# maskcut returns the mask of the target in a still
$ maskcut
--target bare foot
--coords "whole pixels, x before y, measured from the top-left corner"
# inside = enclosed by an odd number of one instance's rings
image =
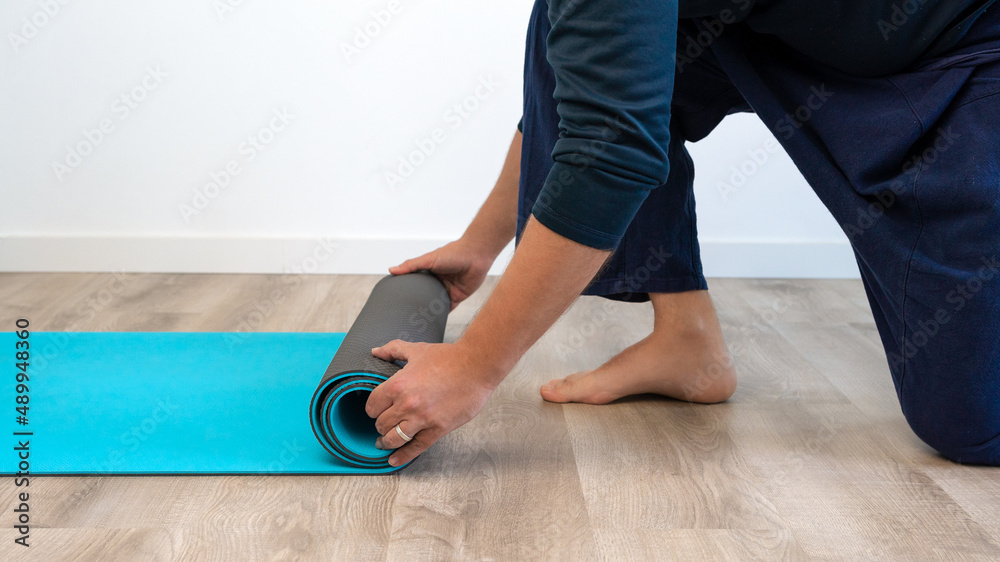
[[[655,313],[654,331],[644,339],[629,347],[594,370],[581,372],[550,382],[541,388],[541,397],[550,402],[579,402],[593,404],[605,404],[629,395],[653,393],[693,402],[715,403],[727,400],[736,390],[736,375],[707,291],[651,295]]]

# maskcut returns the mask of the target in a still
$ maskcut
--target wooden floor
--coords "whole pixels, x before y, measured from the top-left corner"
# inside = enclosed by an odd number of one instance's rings
[[[31,550],[13,545],[14,484],[6,477],[0,486],[0,560],[156,560],[721,559],[984,559],[1000,558],[1000,470],[958,466],[940,458],[912,434],[902,417],[862,287],[857,281],[766,281],[718,279],[709,284],[740,374],[740,388],[729,403],[706,407],[648,396],[606,406],[552,405],[539,399],[537,388],[552,377],[595,366],[645,334],[652,327],[650,305],[613,303],[584,297],[517,366],[478,418],[446,438],[399,475],[336,477],[291,476],[36,478],[31,481]],[[16,316],[29,317],[35,330],[107,331],[346,331],[378,276],[0,274],[0,326],[13,326]],[[452,313],[447,338],[457,338],[483,300],[478,296]],[[279,304],[272,303],[275,289],[283,292]]]

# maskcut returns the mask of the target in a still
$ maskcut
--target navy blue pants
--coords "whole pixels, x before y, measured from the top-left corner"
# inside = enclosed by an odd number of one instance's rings
[[[854,77],[813,62],[766,36],[756,35],[739,24],[726,26],[682,19],[678,42],[678,62],[672,111],[669,179],[646,200],[607,266],[588,289],[587,294],[641,302],[652,292],[679,292],[707,288],[700,264],[693,192],[693,164],[683,144],[707,136],[728,113],[752,111],[767,125],[850,239],[887,358],[903,413],[916,434],[950,460],[965,463],[1000,465],[1000,5],[983,14],[960,43],[939,58],[922,60],[900,74],[875,78]],[[551,152],[559,133],[552,70],[544,57],[548,24],[545,0],[537,0],[527,38],[518,233],[523,227],[552,162]]]

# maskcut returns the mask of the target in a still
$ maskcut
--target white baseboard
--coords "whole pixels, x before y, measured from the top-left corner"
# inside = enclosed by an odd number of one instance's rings
[[[444,244],[445,240],[425,239],[371,239],[137,236],[4,235],[0,237],[0,272],[77,272],[110,271],[192,273],[293,273],[360,274],[385,273],[388,267]],[[847,242],[798,242],[776,241],[751,242],[702,240],[701,245],[705,274],[710,277],[800,278],[856,278],[858,274],[853,254]],[[494,265],[493,273],[499,273],[509,260],[510,247]]]

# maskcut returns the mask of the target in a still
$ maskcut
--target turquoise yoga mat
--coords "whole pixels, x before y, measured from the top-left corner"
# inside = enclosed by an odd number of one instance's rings
[[[344,337],[344,333],[33,333],[29,338],[34,360],[30,367],[28,425],[16,424],[14,384],[3,384],[0,403],[8,404],[7,433],[29,431],[34,435],[16,437],[29,440],[31,474],[338,474],[391,472],[391,468],[357,468],[328,453],[314,436],[307,410],[320,378]],[[354,438],[375,457],[385,453],[374,448],[376,433],[360,402],[347,418],[356,422]],[[10,452],[0,456],[4,474],[17,472],[17,457]],[[0,349],[14,350],[16,335],[7,332],[0,336]]]
[[[428,274],[413,274],[380,280],[349,333],[87,332],[30,332],[27,393],[16,388],[15,344],[22,339],[13,332],[0,333],[0,356],[9,356],[9,382],[0,386],[0,404],[8,405],[1,421],[12,448],[27,443],[26,454],[13,451],[0,455],[0,473],[43,475],[272,474],[381,474],[399,470],[386,464],[389,452],[375,448],[377,430],[363,409],[370,391],[401,368],[371,356],[370,348],[394,340],[441,342],[450,304],[443,286]],[[28,395],[27,410],[15,411],[17,395]],[[23,412],[27,424],[17,422]]]

